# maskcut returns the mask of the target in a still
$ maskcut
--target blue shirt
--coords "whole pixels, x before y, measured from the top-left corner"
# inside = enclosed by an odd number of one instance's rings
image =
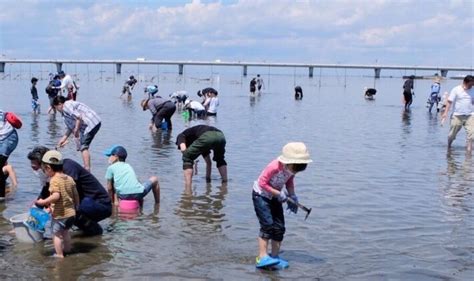
[[[118,195],[135,194],[143,193],[145,187],[139,182],[133,169],[129,164],[125,162],[117,161],[108,167],[106,171],[106,180],[114,181],[113,183],[115,190]]]

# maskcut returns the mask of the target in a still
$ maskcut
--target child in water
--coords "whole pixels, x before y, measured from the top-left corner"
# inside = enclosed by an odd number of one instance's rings
[[[32,83],[31,90],[32,99],[31,103],[33,111],[33,113],[38,114],[40,113],[40,104],[38,100],[39,100],[38,93],[36,86],[38,79],[35,77],[34,76],[31,80],[31,85]]]
[[[279,257],[280,246],[285,232],[284,214],[282,204],[287,201],[288,207],[292,212],[296,213],[298,208],[296,204],[298,199],[295,193],[294,180],[295,174],[305,170],[308,163],[312,162],[308,151],[304,143],[298,142],[292,142],[285,145],[282,150],[282,154],[276,159],[269,163],[259,176],[258,180],[254,182],[252,196],[255,212],[260,224],[260,231],[258,241],[259,254],[256,258],[256,268],[262,268],[275,267],[278,269],[287,268],[289,265],[287,261]],[[267,254],[268,243],[271,239],[271,255]],[[295,203],[288,201],[289,196]],[[286,192],[282,189],[286,186]]]
[[[49,188],[50,196],[45,199],[38,199],[35,203],[40,206],[51,206],[52,222],[51,227],[53,234],[53,242],[56,253],[53,257],[64,258],[64,253],[70,252],[71,248],[71,239],[69,231],[75,220],[76,210],[79,205],[79,197],[74,180],[69,176],[63,173],[63,158],[60,152],[51,150],[44,154],[42,161],[42,168],[46,175],[50,177],[50,186]]]

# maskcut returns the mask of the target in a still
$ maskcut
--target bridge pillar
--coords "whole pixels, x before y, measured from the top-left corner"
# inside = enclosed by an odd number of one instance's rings
[[[309,67],[309,78],[313,78],[313,73],[314,67],[310,66],[312,67]]]
[[[375,76],[375,78],[380,78],[381,68],[374,68]]]
[[[2,62],[0,64],[0,73],[4,73],[5,71],[5,64],[6,63]]]
[[[246,77],[247,75],[247,65],[244,65],[243,68],[243,76]]]
[[[62,63],[56,63],[57,72],[60,72],[62,69]]]
[[[118,63],[116,65],[116,74],[121,74],[121,68],[122,64]]]
[[[448,70],[444,69],[441,69],[441,76],[443,77],[447,77]]]
[[[179,75],[183,75],[184,65],[183,64],[179,64]]]

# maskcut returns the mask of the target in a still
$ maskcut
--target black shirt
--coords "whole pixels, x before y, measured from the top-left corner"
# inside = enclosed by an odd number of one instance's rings
[[[38,96],[38,92],[36,86],[33,85],[31,88],[31,92],[32,98],[33,100],[37,101],[39,97]]]
[[[178,146],[178,149],[180,149],[179,146],[181,143],[185,143],[187,148],[188,147],[197,139],[203,134],[209,131],[217,131],[221,132],[220,130],[214,127],[205,125],[198,125],[187,129],[180,133],[177,137],[176,145]]]
[[[64,173],[72,177],[76,184],[76,188],[78,192],[80,200],[82,201],[84,197],[89,197],[96,201],[104,203],[110,203],[110,198],[106,190],[93,174],[86,170],[79,164],[73,160],[69,159],[64,159],[63,169]],[[41,190],[40,198],[47,198],[49,195],[49,183]]]

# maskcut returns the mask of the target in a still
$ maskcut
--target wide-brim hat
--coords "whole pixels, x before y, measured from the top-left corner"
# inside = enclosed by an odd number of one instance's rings
[[[282,152],[282,153],[278,158],[279,161],[284,164],[305,164],[313,162],[310,158],[309,152],[305,144],[301,142],[290,142],[283,147]]]

